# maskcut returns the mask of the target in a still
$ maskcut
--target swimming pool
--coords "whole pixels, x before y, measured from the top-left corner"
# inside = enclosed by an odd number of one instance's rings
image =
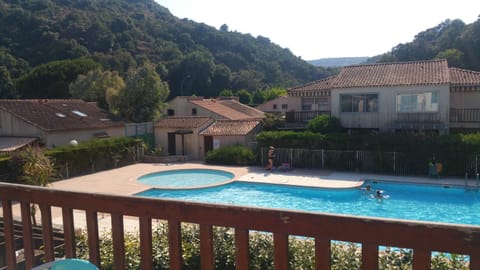
[[[143,184],[153,186],[167,188],[182,188],[193,187],[210,186],[216,184],[222,184],[233,179],[234,175],[231,173],[226,171],[209,169],[177,169],[175,170],[170,170],[152,173],[144,175],[138,178],[138,181]]]
[[[461,224],[480,225],[480,195],[478,191],[459,188],[417,184],[404,184],[381,181],[369,181],[365,182],[364,186],[368,184],[372,186],[372,192],[367,192],[361,189],[327,189],[280,185],[251,183],[247,182],[235,182],[215,187],[192,190],[177,190],[151,189],[135,195],[142,196],[211,203],[231,204],[249,206],[309,211],[386,218]],[[371,195],[374,190],[382,190],[390,198],[378,200]]]

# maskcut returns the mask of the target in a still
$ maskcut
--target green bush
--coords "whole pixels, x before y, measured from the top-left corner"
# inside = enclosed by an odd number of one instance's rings
[[[323,115],[319,115],[309,121],[307,125],[307,130],[313,132],[326,134],[329,133],[338,133],[342,131],[341,121],[337,118],[324,114]]]
[[[135,154],[134,151],[135,148],[141,147],[142,142],[141,140],[128,137],[117,137],[119,138],[97,139],[80,143],[75,146],[67,146],[57,147],[49,151],[48,155],[52,157],[59,168],[58,168],[64,177],[69,177],[87,174],[103,170],[111,169],[133,163]]]
[[[250,232],[249,242],[250,270],[274,270],[274,250],[272,233]],[[215,265],[216,270],[235,270],[235,235],[233,229],[222,227],[213,227],[213,234]],[[198,225],[183,223],[181,230],[181,238],[183,265],[182,269],[189,270],[195,270],[200,269],[200,238]],[[312,238],[296,237],[291,236],[289,240],[289,269],[315,269],[315,244]],[[356,243],[333,241],[331,245],[331,269],[335,270],[352,269],[361,269],[361,246]],[[168,227],[165,222],[160,224],[152,230],[152,240],[153,268],[158,270],[169,269],[169,262]],[[411,269],[413,260],[412,251],[407,249],[392,249],[388,247],[381,251],[379,257],[379,269]],[[432,257],[432,270],[468,270],[468,256],[438,253]],[[125,232],[125,253],[126,269],[140,269],[140,244],[138,232]],[[104,231],[100,238],[101,269],[109,270],[113,268],[113,245],[111,233]],[[83,231],[77,235],[76,244],[76,250],[78,258],[89,259],[87,231]]]
[[[254,154],[252,150],[244,146],[237,145],[235,146],[229,146],[221,147],[215,150],[207,152],[205,157],[206,163],[210,164],[225,165],[236,165],[243,166],[253,164],[255,160]]]

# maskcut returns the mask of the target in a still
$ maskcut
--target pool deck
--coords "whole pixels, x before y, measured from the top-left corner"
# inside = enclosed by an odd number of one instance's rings
[[[184,169],[215,169],[228,171],[234,174],[234,181],[243,181],[263,183],[291,185],[324,188],[353,188],[361,186],[365,179],[374,180],[383,180],[416,183],[423,183],[447,185],[465,185],[465,180],[458,178],[443,178],[409,177],[341,172],[321,170],[294,169],[286,171],[275,170],[271,172],[259,167],[214,166],[196,162],[167,164],[161,163],[140,163],[106,171],[99,172],[88,175],[58,181],[51,184],[50,188],[54,189],[83,192],[122,195],[131,195],[153,187],[141,184],[136,179],[145,174],[167,170]],[[85,212],[78,210],[74,210],[75,226],[81,228],[86,228]],[[138,220],[133,217],[124,217],[125,231],[138,231]],[[108,214],[98,213],[100,230],[108,230],[112,224]],[[62,222],[61,209],[52,208],[53,224],[61,226]],[[20,214],[19,204],[15,204],[13,208],[14,217],[20,219]],[[469,180],[468,185],[477,186],[476,180]],[[2,211],[0,207],[0,214],[3,215]]]

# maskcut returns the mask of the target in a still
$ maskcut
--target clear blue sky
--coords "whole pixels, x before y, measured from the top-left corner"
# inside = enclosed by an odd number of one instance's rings
[[[249,33],[255,37],[259,35],[267,37],[273,42],[284,48],[288,48],[296,55],[308,60],[332,57],[373,56],[390,51],[395,45],[412,41],[415,35],[422,31],[435,26],[447,19],[460,19],[466,23],[471,23],[477,20],[480,13],[480,0],[474,0],[369,0],[215,0],[154,0],[163,6],[169,9],[172,14],[180,18],[187,18],[197,22],[203,22],[218,29],[223,24],[227,24],[230,31],[237,31],[243,33]]]

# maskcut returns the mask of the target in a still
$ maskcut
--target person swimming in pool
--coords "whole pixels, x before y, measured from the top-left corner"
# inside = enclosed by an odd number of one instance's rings
[[[389,195],[385,195],[383,191],[381,190],[376,190],[374,194],[371,195],[373,199],[374,198],[378,200],[376,201],[382,201],[384,199],[388,199],[389,197]]]

